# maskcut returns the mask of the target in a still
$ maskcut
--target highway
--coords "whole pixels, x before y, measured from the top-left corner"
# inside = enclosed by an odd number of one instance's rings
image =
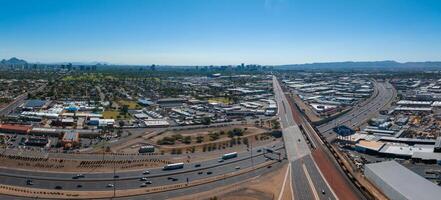
[[[294,199],[337,199],[327,182],[321,174],[314,161],[311,154],[310,147],[307,143],[298,125],[294,119],[294,114],[291,105],[287,99],[276,77],[273,77],[273,84],[276,101],[278,105],[278,115],[280,118],[283,134],[283,140],[284,138],[286,152],[290,163],[290,170],[292,170],[291,177],[293,196]]]
[[[164,192],[159,192],[155,193],[124,197],[113,198],[111,199],[132,200],[150,200],[167,199],[175,197],[180,197],[193,194],[210,191],[210,190],[228,185],[239,184],[243,183],[245,181],[260,175],[272,172],[273,170],[277,170],[284,166],[287,163],[284,161],[280,162],[277,162],[271,165],[271,168],[267,167],[261,168],[255,170],[250,173],[246,173],[224,179],[217,181],[205,184],[195,186],[186,188],[172,190]],[[0,199],[7,199],[24,200],[37,199],[35,198],[31,198],[14,196],[4,195],[0,194]],[[103,199],[109,199],[108,197]]]
[[[6,106],[4,108],[0,109],[0,116],[3,116],[8,114],[16,108],[22,104],[23,104],[27,97],[27,93],[26,93],[17,97],[10,103]]]
[[[143,174],[144,170],[117,172],[115,173],[118,177],[114,179],[114,173],[84,173],[84,178],[74,179],[75,173],[58,173],[46,172],[28,171],[0,168],[0,184],[46,189],[53,189],[59,185],[63,190],[80,191],[90,191],[113,190],[113,187],[107,187],[108,184],[113,184],[117,190],[139,188],[144,181],[139,180],[144,177],[152,183],[147,187],[162,186],[170,184],[184,183],[198,179],[202,179],[250,168],[262,163],[269,162],[278,158],[278,155],[267,153],[260,147],[247,152],[242,152],[238,153],[238,157],[219,162],[219,158],[196,163],[186,163],[183,169],[165,171],[160,168],[148,169],[150,174]],[[283,143],[281,142],[273,146],[267,147],[282,152],[281,158],[285,157]],[[27,185],[27,180],[32,180],[32,185]],[[269,156],[274,159],[268,159]]]
[[[317,127],[320,132],[321,133],[331,141],[336,137],[336,134],[331,130],[335,127],[341,125],[345,125],[351,128],[355,128],[363,124],[369,119],[373,117],[396,97],[396,92],[393,86],[388,82],[374,82],[374,86],[378,91],[375,97],[364,103],[364,105],[359,105],[355,106],[352,110],[345,114],[325,124],[323,124]]]
[[[11,102],[6,106],[5,107],[0,109],[0,116],[8,115],[8,114],[14,110],[19,106],[23,104],[27,98],[28,97],[28,92],[27,92],[18,96]],[[36,93],[43,90],[46,86],[46,83],[35,90],[29,93]]]

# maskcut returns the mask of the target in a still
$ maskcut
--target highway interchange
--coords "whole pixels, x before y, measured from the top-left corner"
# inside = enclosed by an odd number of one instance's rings
[[[330,150],[330,146],[326,141],[308,121],[294,102],[291,94],[285,94],[276,78],[274,76],[273,81],[276,99],[279,103],[279,115],[281,119],[284,133],[284,137],[286,149],[290,163],[292,172],[292,189],[294,199],[362,199],[366,199],[349,179],[336,160]],[[303,175],[306,175],[307,184]]]
[[[236,183],[271,171],[282,166],[286,161],[275,162],[269,167],[254,169],[257,165],[277,160],[278,155],[267,153],[262,147],[256,148],[246,152],[239,152],[238,157],[220,162],[218,158],[197,163],[186,163],[183,169],[165,171],[160,168],[148,169],[149,173],[142,170],[107,173],[83,173],[84,177],[77,178],[75,173],[62,173],[29,171],[0,168],[0,184],[34,188],[67,190],[72,191],[101,191],[122,190],[140,188],[143,183],[148,183],[146,187],[165,186],[170,184],[185,183],[200,179],[204,179],[245,169],[253,169],[249,172],[232,177],[202,185],[171,191],[142,195],[135,197],[126,197],[130,199],[161,199],[204,191],[223,185]],[[307,121],[287,98],[277,79],[273,76],[273,81],[275,96],[278,106],[278,115],[282,128],[284,141],[268,147],[282,153],[281,158],[287,158],[290,172],[289,180],[292,186],[292,199],[342,199],[331,186],[318,165],[313,154],[319,150],[329,155],[317,134]],[[375,83],[379,93],[364,105],[347,113],[335,120],[318,127],[320,132],[330,135],[331,130],[336,124],[359,125],[365,121],[368,117],[382,109],[394,96],[395,92],[389,83]],[[346,184],[350,184],[346,176],[339,169],[341,173],[334,175],[342,177]],[[353,193],[359,200],[364,198],[357,193]],[[356,190],[352,185],[351,190]],[[274,159],[268,159],[269,155]]]
[[[336,198],[331,189],[319,172],[311,156],[311,151],[294,119],[293,113],[291,111],[291,107],[276,77],[273,77],[273,83],[277,103],[279,106],[279,111],[278,111],[283,130],[283,134],[286,150],[290,164],[290,168],[292,176],[291,179],[294,199],[336,199]]]

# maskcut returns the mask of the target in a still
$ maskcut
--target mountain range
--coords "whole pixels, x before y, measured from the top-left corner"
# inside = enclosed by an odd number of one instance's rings
[[[13,57],[7,60],[4,59],[0,61],[0,64],[13,65],[20,65],[27,64],[27,62],[25,60],[19,59],[15,57]]]
[[[299,70],[326,69],[332,70],[337,69],[353,69],[357,70],[362,69],[391,70],[398,70],[402,69],[413,70],[420,70],[441,69],[441,62],[438,61],[434,62],[430,61],[424,62],[406,62],[402,63],[394,61],[370,61],[358,62],[349,61],[345,62],[332,62],[316,63],[296,64],[292,64],[275,66],[279,69],[294,70],[292,69]]]

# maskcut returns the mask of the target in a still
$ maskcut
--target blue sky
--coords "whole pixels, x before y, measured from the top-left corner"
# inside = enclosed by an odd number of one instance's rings
[[[0,58],[8,58],[14,56],[34,62],[82,62],[101,61],[119,64],[154,64],[189,65],[254,63],[259,64],[281,64],[334,61],[365,61],[384,60],[411,61],[441,60],[441,1],[421,0],[117,0],[0,0]]]

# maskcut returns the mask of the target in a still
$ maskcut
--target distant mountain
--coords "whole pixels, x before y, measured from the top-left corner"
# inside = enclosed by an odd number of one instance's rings
[[[361,62],[357,62],[349,61],[347,62],[334,62],[316,63],[298,64],[294,64],[282,65],[276,66],[276,69],[297,70],[309,70],[320,69],[339,70],[344,69],[348,70],[355,69],[353,70],[367,69],[390,70],[398,70],[402,69],[419,70],[441,69],[441,62],[408,62],[402,63],[394,61],[379,61]]]
[[[13,57],[8,60],[3,59],[3,60],[0,61],[1,64],[12,65],[20,65],[27,64],[27,62],[25,60],[19,59],[15,57]]]

